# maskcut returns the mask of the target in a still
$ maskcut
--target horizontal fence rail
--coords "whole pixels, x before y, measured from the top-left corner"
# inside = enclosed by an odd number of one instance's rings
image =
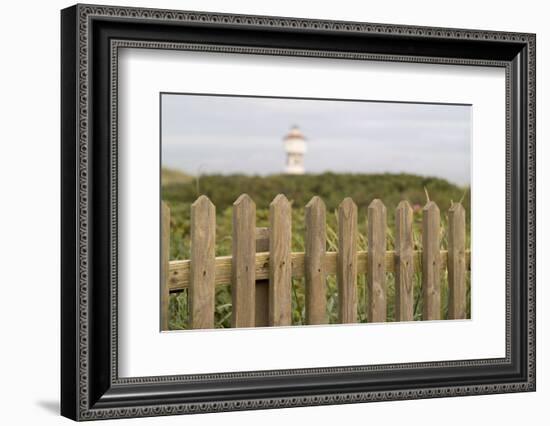
[[[305,316],[307,324],[327,324],[326,302],[327,276],[336,276],[338,298],[338,323],[357,323],[358,276],[366,276],[367,322],[386,322],[388,298],[387,273],[395,276],[395,321],[413,321],[415,306],[413,291],[415,274],[421,275],[422,307],[422,320],[441,320],[441,281],[443,272],[447,271],[448,289],[448,319],[466,319],[467,294],[466,275],[470,268],[470,251],[466,249],[465,211],[460,203],[453,203],[448,211],[447,250],[441,250],[441,214],[438,206],[430,200],[422,210],[422,250],[413,250],[413,210],[407,201],[400,202],[395,211],[395,227],[394,250],[387,250],[387,210],[381,200],[373,200],[365,212],[360,212],[351,198],[344,199],[337,210],[337,251],[327,251],[326,208],[321,198],[315,196],[305,207],[305,252],[291,252],[292,222],[291,204],[283,194],[277,195],[269,206],[269,228],[256,228],[256,204],[244,193],[233,204],[232,256],[215,256],[216,208],[206,196],[200,196],[191,206],[191,255],[189,260],[169,260],[170,232],[170,211],[166,203],[162,204],[161,263],[161,330],[168,330],[168,295],[188,290],[189,327],[199,329],[214,328],[214,319],[216,286],[231,285],[231,327],[276,326],[291,326],[292,298],[292,278],[305,278]],[[366,220],[367,251],[358,251],[359,230]]]
[[[177,293],[189,287],[191,260],[172,260],[169,264],[168,288],[170,293]],[[218,286],[231,284],[232,256],[220,256],[215,259],[215,278],[214,283]],[[255,253],[255,276],[257,280],[269,279],[269,252]],[[292,252],[291,257],[291,264],[292,278],[301,278],[305,276],[305,252]],[[326,252],[322,264],[326,275],[336,275],[336,268],[337,252]],[[386,273],[396,273],[398,256],[396,251],[386,251],[384,258]],[[357,274],[367,274],[367,251],[357,251]],[[422,272],[422,251],[412,251],[412,262],[414,274]],[[440,267],[445,270],[448,260],[448,250],[440,250]],[[466,269],[470,270],[470,252],[466,250]]]

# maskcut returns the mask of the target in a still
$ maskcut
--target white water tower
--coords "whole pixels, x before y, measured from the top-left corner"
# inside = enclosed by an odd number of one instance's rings
[[[304,162],[304,155],[307,151],[305,138],[297,126],[293,126],[289,133],[284,137],[284,145],[287,156],[286,161],[285,173],[288,174],[300,175],[305,173]]]

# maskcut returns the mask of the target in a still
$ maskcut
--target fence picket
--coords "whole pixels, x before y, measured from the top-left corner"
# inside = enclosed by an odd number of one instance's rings
[[[284,326],[291,325],[291,280],[292,276],[291,253],[291,207],[289,202],[283,194],[278,194],[270,204],[269,217],[270,224],[269,229],[270,272],[269,277],[269,323],[273,326]]]
[[[441,284],[440,279],[440,211],[437,205],[433,201],[429,201],[423,209],[423,217],[422,240],[423,247],[422,258],[422,283],[423,305],[423,320],[437,320],[441,318],[440,309],[441,304],[440,299],[440,288]]]
[[[385,255],[386,251],[386,231],[387,225],[386,212],[386,208],[380,199],[374,199],[368,207],[368,218],[367,237],[368,241],[367,274],[367,290],[368,295],[367,316],[368,322],[385,322],[387,316]]]
[[[215,207],[207,197],[202,195],[191,205],[191,264],[189,294],[190,317],[189,322],[192,329],[214,328],[215,286]]]
[[[338,243],[337,266],[338,300],[339,323],[353,323],[357,321],[357,245],[357,207],[351,198],[348,197],[343,200],[338,209]]]
[[[161,271],[160,278],[161,284],[160,293],[161,306],[160,313],[160,327],[161,331],[169,330],[169,270],[170,238],[170,209],[167,203],[162,202],[161,207]]]
[[[232,250],[232,327],[253,327],[255,323],[255,237],[256,207],[254,202],[247,194],[243,194],[233,203],[233,225]]]
[[[412,321],[414,317],[413,277],[414,271],[413,244],[413,235],[412,231],[413,213],[411,206],[407,201],[401,201],[396,210],[396,227],[395,250],[395,295],[396,299],[395,310],[395,315],[396,321]]]
[[[321,197],[315,196],[309,202],[306,206],[305,213],[305,226],[306,230],[305,247],[305,274],[306,324],[323,324],[327,323],[326,307],[326,275],[324,269],[324,259],[326,251],[326,207]]]
[[[460,203],[453,203],[449,211],[448,236],[448,255],[447,260],[449,291],[448,302],[448,319],[466,319],[466,281],[465,240],[466,236],[465,227],[465,211],[463,207]]]
[[[269,326],[269,279],[256,279],[256,283],[255,290],[256,294],[255,301],[255,327]],[[256,252],[269,252],[269,228],[265,227],[256,227]]]

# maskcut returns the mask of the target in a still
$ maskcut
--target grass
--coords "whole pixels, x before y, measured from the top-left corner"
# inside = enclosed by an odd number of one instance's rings
[[[190,205],[200,195],[207,195],[216,206],[216,256],[231,255],[232,213],[232,204],[241,193],[248,193],[257,204],[257,226],[268,226],[269,202],[279,193],[284,193],[292,204],[292,251],[304,251],[304,207],[314,194],[322,197],[327,206],[327,251],[337,251],[337,206],[345,197],[351,196],[359,207],[359,250],[367,250],[366,229],[366,208],[374,198],[380,198],[388,209],[387,249],[391,251],[394,247],[395,209],[400,200],[406,199],[413,207],[413,231],[414,249],[421,250],[421,237],[422,209],[428,195],[441,208],[441,249],[447,249],[447,211],[453,201],[461,200],[467,212],[467,249],[470,244],[470,202],[468,189],[459,187],[441,179],[402,174],[363,175],[326,173],[321,175],[309,175],[297,176],[275,175],[264,177],[239,175],[229,176],[212,175],[202,176],[199,180],[183,175],[188,179],[163,182],[162,197],[171,207],[171,236],[170,259],[188,259],[190,251]],[[229,285],[216,287],[215,326],[220,328],[231,327],[231,289]],[[187,329],[188,308],[187,291],[170,297],[170,329]],[[292,279],[292,325],[301,325],[305,323],[305,292],[303,279]],[[329,323],[337,323],[337,287],[335,277],[329,276],[327,280],[327,312]],[[367,300],[365,276],[359,275],[358,280],[358,320],[365,323]],[[387,273],[387,321],[394,321],[395,276]],[[422,308],[420,273],[414,275],[415,319],[420,319]],[[446,318],[448,285],[446,271],[442,271],[442,318]],[[468,318],[470,314],[469,286],[469,274],[467,274],[468,302]]]

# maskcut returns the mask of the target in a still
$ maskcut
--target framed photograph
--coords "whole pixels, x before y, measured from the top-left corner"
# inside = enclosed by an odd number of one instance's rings
[[[133,417],[529,391],[535,391],[535,38],[534,34],[85,5],[77,5],[61,11],[62,87],[62,306],[61,412],[73,420]]]

